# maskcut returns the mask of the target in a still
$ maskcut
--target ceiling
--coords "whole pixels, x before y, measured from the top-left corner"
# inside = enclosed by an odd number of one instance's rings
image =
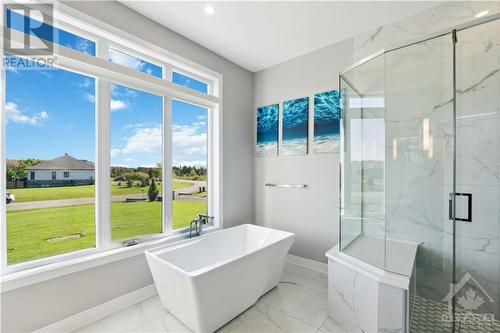
[[[379,1],[353,2],[344,1],[340,2],[193,2],[149,1],[122,1],[123,4],[151,19],[251,71],[256,72],[276,64],[316,50],[387,23],[393,22],[437,5],[434,1],[414,2],[410,1],[384,2]],[[205,8],[208,4],[216,8],[213,15],[205,14]]]

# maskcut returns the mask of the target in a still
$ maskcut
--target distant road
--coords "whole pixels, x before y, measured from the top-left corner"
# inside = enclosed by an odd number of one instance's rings
[[[45,208],[67,206],[87,204],[91,204],[94,203],[94,197],[84,198],[62,199],[54,200],[36,201],[13,203],[7,204],[7,211],[25,210],[30,209]],[[111,196],[111,201],[124,201],[128,198],[141,199],[148,196],[141,193],[136,194],[132,194],[116,196]]]
[[[94,203],[94,197],[88,197],[86,198],[60,199],[56,200],[35,201],[14,203],[7,204],[7,211],[13,211],[33,209],[57,207],[77,205],[88,204]],[[200,197],[187,195],[179,195],[179,193],[193,193],[198,192],[200,186],[206,186],[206,181],[201,181],[174,180],[174,182],[192,183],[190,186],[182,188],[176,190],[176,200],[185,200],[200,201],[205,199]],[[135,199],[147,198],[147,193],[135,193],[137,194],[120,195],[111,197],[111,201],[124,201],[128,198]]]
[[[207,185],[207,181],[195,181],[179,179],[175,179],[172,181],[177,182],[182,182],[191,183],[191,185],[187,187],[185,187],[175,190],[176,191],[176,195],[179,193],[195,193],[199,191],[199,187],[204,186],[206,189]]]

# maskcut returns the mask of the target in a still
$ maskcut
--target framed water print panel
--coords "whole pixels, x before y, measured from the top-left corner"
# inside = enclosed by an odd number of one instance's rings
[[[340,92],[336,90],[320,93],[314,95],[314,130],[313,153],[324,153],[339,152],[340,144]]]
[[[308,122],[309,98],[307,97],[301,98],[283,102],[283,113],[282,136],[282,146],[281,155],[300,155],[307,154],[308,140]]]
[[[278,152],[278,122],[279,104],[274,104],[257,108],[257,139],[256,146],[257,156],[277,156]]]

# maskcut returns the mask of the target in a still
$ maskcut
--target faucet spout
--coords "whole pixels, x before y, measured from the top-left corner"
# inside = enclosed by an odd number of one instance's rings
[[[214,218],[213,216],[210,216],[206,214],[198,214],[197,218],[192,220],[190,224],[190,232],[189,236],[190,238],[198,236],[200,236],[202,232],[202,228],[203,224],[207,224],[211,222]]]

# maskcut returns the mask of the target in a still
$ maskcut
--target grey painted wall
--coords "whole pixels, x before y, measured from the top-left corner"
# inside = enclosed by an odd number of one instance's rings
[[[253,199],[253,134],[251,124],[253,120],[253,75],[246,70],[181,36],[159,25],[116,2],[71,2],[71,6],[96,18],[115,26],[206,67],[223,74],[224,85],[223,96],[223,184],[224,222],[226,228],[243,223],[250,223],[254,220]],[[116,262],[1,294],[1,332],[22,332],[31,331],[148,285],[153,282],[143,255]]]
[[[339,197],[338,193],[339,183],[339,153],[313,154],[301,156],[255,157],[255,212],[256,224],[294,232],[297,236],[291,250],[292,254],[326,263],[325,252],[337,242],[338,236]],[[338,88],[338,73],[352,63],[352,43],[350,39],[317,51],[268,68],[255,74],[254,79],[255,102],[254,108],[295,98],[309,96],[311,105],[313,94]],[[308,185],[308,189],[284,189],[263,187],[266,182],[279,183],[303,183]],[[310,122],[310,140],[313,126]]]

